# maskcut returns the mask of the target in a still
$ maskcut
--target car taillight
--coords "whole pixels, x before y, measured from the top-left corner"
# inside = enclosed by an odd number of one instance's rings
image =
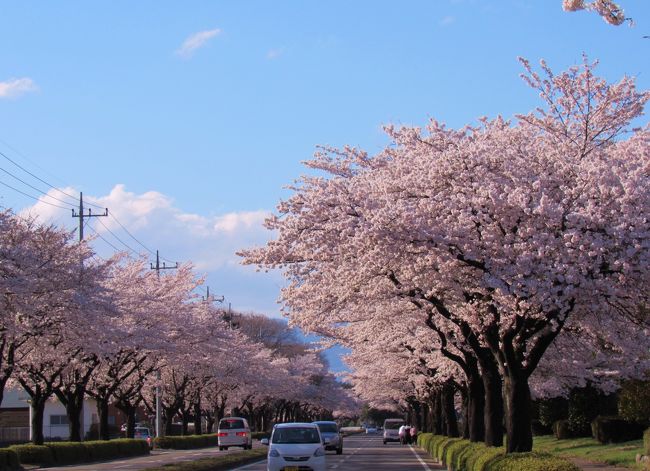
[[[247,436],[247,433],[245,432],[236,432],[236,436]]]
[[[218,437],[224,437],[228,436],[228,433],[226,432],[219,432],[218,435]]]

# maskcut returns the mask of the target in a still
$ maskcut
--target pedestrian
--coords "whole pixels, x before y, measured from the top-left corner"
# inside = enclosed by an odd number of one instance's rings
[[[410,429],[410,439],[411,443],[417,443],[417,430],[415,426],[412,426]]]
[[[399,427],[398,432],[400,443],[400,444],[404,445],[405,443],[405,424],[403,424]]]
[[[410,425],[406,424],[404,430],[404,443],[406,444],[410,444],[411,442],[410,427],[411,429]]]

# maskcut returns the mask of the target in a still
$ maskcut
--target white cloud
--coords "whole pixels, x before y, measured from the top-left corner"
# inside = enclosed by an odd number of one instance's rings
[[[207,274],[209,290],[217,295],[225,295],[227,302],[231,302],[234,309],[279,315],[279,308],[276,303],[283,280],[278,272],[257,273],[254,267],[242,266],[240,257],[234,254],[239,250],[265,244],[274,235],[261,224],[272,211],[260,210],[242,211],[216,215],[204,215],[183,211],[168,195],[155,191],[136,193],[128,191],[124,185],[118,183],[107,195],[95,196],[84,193],[86,208],[92,203],[109,210],[109,216],[86,219],[85,238],[96,237],[92,244],[100,256],[109,257],[115,250],[95,234],[97,233],[121,250],[128,251],[116,237],[154,262],[156,249],[166,262],[192,262],[198,274]],[[41,221],[75,229],[78,225],[78,218],[71,218],[71,211],[54,207],[43,201],[64,205],[48,198],[44,198],[32,206],[21,211],[21,215],[37,215]],[[50,190],[49,195],[75,202],[56,190]],[[149,253],[121,227],[119,222],[138,240],[154,253]],[[70,195],[78,195],[78,188],[60,188]],[[102,213],[102,209],[92,207],[93,214]]]
[[[106,196],[92,196],[84,194],[85,207],[97,214],[104,211],[90,204],[109,209],[109,217],[93,218],[86,223],[90,226],[85,232],[88,237],[97,232],[122,249],[128,250],[108,232],[112,231],[137,252],[147,252],[121,228],[120,223],[126,227],[130,233],[152,250],[159,248],[179,260],[192,261],[203,270],[239,265],[240,259],[234,253],[240,249],[265,243],[272,235],[263,225],[264,220],[270,215],[270,211],[262,210],[244,211],[208,216],[185,212],[176,206],[172,198],[156,191],[150,191],[139,194],[127,191],[124,185],[118,184]],[[78,219],[72,219],[70,211],[51,206],[48,202],[63,206],[59,201],[44,197],[34,205],[21,211],[22,215],[37,215],[41,220],[74,229],[78,223]],[[54,197],[67,199],[59,190],[51,190],[48,194]],[[77,195],[78,191],[72,188],[60,189],[70,195]],[[96,245],[98,249],[109,249],[99,239]]]
[[[269,60],[273,60],[278,58],[283,54],[283,50],[281,49],[271,49],[266,53],[266,58]]]
[[[190,58],[196,50],[202,47],[212,38],[222,33],[221,29],[215,28],[217,29],[208,30],[195,33],[187,38],[176,52],[177,55],[186,59]]]
[[[18,79],[10,79],[0,83],[0,98],[16,98],[26,93],[38,90],[38,88],[35,83],[31,78],[22,78]]]
[[[442,26],[447,26],[455,22],[455,18],[452,16],[447,16],[445,17],[438,23]]]

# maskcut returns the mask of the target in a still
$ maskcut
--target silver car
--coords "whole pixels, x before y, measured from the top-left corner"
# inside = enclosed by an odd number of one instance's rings
[[[317,421],[313,422],[318,426],[323,439],[325,450],[336,450],[336,454],[342,454],[343,448],[343,438],[339,430],[337,423],[333,421]]]
[[[226,450],[231,446],[240,446],[244,449],[252,449],[252,435],[248,423],[245,418],[237,417],[227,417],[220,420],[218,427],[218,445],[220,450]]]

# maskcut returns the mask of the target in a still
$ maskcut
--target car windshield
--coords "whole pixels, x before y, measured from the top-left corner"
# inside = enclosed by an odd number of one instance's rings
[[[322,433],[336,433],[338,432],[336,424],[324,423],[317,423],[317,425]]]
[[[317,429],[309,427],[292,427],[290,428],[276,428],[273,433],[272,438],[272,443],[277,444],[297,444],[320,443],[320,438]]]
[[[219,424],[219,429],[241,429],[245,428],[243,420],[239,419],[223,419]]]
[[[390,422],[386,422],[385,425],[385,429],[400,429],[398,428],[404,424],[404,422],[402,421],[392,421]]]

